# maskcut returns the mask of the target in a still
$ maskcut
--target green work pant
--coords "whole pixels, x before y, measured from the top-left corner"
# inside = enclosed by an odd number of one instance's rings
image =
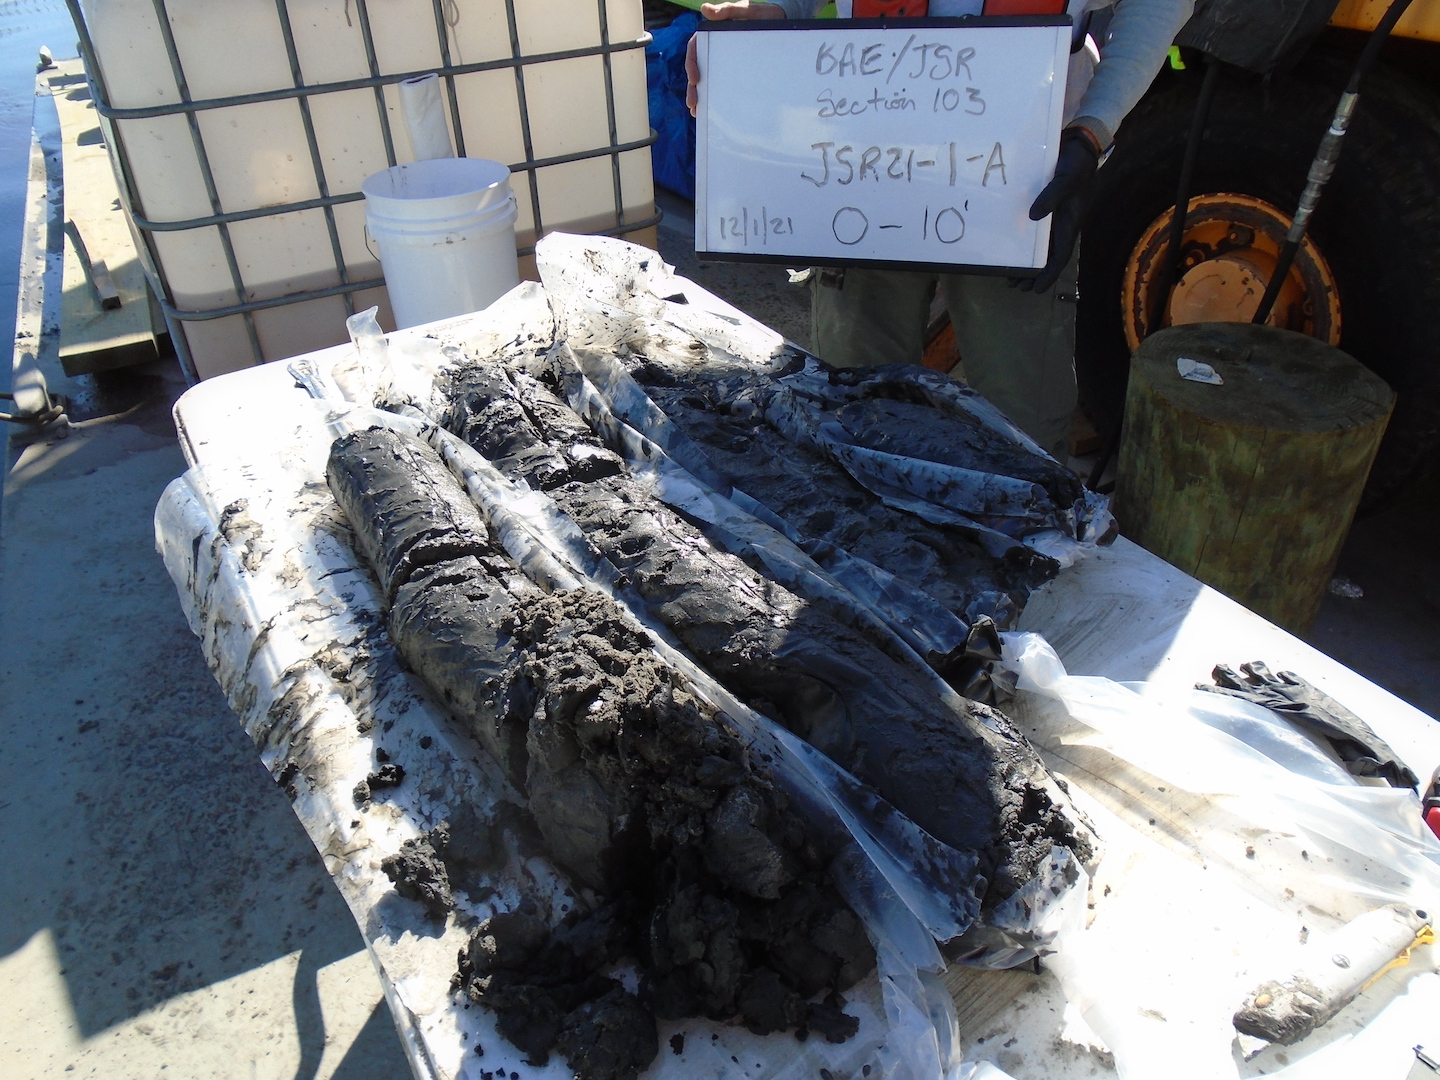
[[[938,286],[950,313],[966,382],[1004,412],[1015,423],[1064,462],[1063,449],[1077,398],[1074,363],[1077,258],[1071,260],[1054,288],[1040,295],[1010,287],[1006,277],[847,268],[840,288],[820,283],[820,272],[812,273],[812,341],[815,354],[838,368],[890,363],[920,363],[931,302]]]

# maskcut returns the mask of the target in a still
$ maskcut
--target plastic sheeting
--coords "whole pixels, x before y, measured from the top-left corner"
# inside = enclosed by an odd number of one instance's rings
[[[1019,701],[1057,768],[1094,793],[1101,805],[1089,805],[1106,837],[1108,855],[1097,871],[1094,921],[1082,908],[1065,912],[1049,965],[1088,1026],[1112,1052],[1121,1078],[1221,1078],[1242,1076],[1231,1018],[1246,994],[1268,979],[1284,977],[1306,956],[1328,957],[1326,936],[1366,911],[1394,902],[1433,913],[1440,909],[1440,844],[1422,825],[1415,793],[1360,782],[1331,754],[1262,707],[1200,691],[1164,701],[1105,678],[1069,676],[1045,640],[1031,633],[1004,635],[1005,661],[1018,672]],[[1376,1056],[1362,1073],[1372,1080],[1401,1080],[1414,1060],[1394,1051],[1433,1039],[1440,984],[1431,950],[1420,950],[1410,969],[1392,978],[1405,992],[1392,1000],[1394,981],[1287,1051],[1290,1067],[1266,1073],[1289,1078],[1349,1075],[1360,1045]],[[1378,999],[1383,1006],[1379,1018],[1365,1024]]]
[[[897,899],[932,939],[944,941],[961,935],[978,912],[975,898],[960,890],[974,872],[974,857],[937,843],[807,743],[739,701],[672,643],[666,631],[627,603],[627,586],[607,563],[595,557],[576,527],[546,497],[510,481],[475,450],[445,430],[378,411],[354,408],[342,412],[346,423],[378,423],[427,438],[463,483],[511,555],[529,577],[549,588],[594,587],[626,608],[656,637],[656,653],[668,664],[684,673],[697,692],[738,724],[757,751],[773,761],[807,801],[830,807],[874,866],[866,877],[880,876],[891,899]],[[913,930],[900,930],[892,947],[929,964],[940,959],[933,946],[915,951],[897,943],[915,938]],[[886,915],[884,923],[899,926],[902,915]]]
[[[972,531],[997,554],[1021,542],[1069,567],[1096,545],[1111,542],[1117,532],[1105,498],[1086,491],[1072,507],[1057,506],[1039,484],[1014,477],[862,447],[833,417],[833,407],[902,386],[905,399],[918,399],[943,414],[961,415],[1037,458],[1055,464],[1045,452],[979,395],[944,376],[915,366],[878,369],[854,386],[837,384],[821,362],[778,340],[764,340],[727,326],[724,317],[672,301],[678,290],[668,268],[652,252],[605,238],[551,234],[537,245],[536,259],[563,339],[575,350],[613,351],[622,347],[696,352],[697,344],[717,358],[749,365],[756,374],[767,372],[778,376],[760,404],[769,423],[789,440],[827,454],[861,484],[891,506],[930,521]],[[634,401],[644,393],[631,383],[621,407],[625,419],[677,455],[685,466],[714,485],[697,463],[704,454],[682,437],[656,418],[657,408]],[[802,370],[785,375],[781,371],[803,357]]]
[[[818,751],[735,698],[673,645],[662,627],[648,623],[661,659],[685,674],[698,693],[731,718],[804,803],[826,807],[855,838],[855,849],[832,870],[841,892],[865,922],[877,952],[879,984],[890,1028],[880,1061],[887,1076],[924,1078],[946,1075],[958,1062],[959,1048],[953,1004],[935,976],[945,966],[935,942],[956,939],[968,929],[978,913],[978,900],[967,890],[973,881],[974,857],[937,843]],[[511,482],[474,449],[444,430],[424,422],[360,406],[344,405],[328,414],[330,430],[381,424],[428,439],[461,480],[514,560],[534,580],[550,588],[595,587],[624,606],[627,588],[606,562],[597,559],[576,528],[544,495]],[[1013,939],[1030,943],[1004,955],[1009,963],[1023,962],[1032,947],[1052,938],[1056,928],[1032,917],[1041,907],[1018,897],[1007,903],[1001,928]],[[1066,851],[1057,855],[1025,894],[1033,897],[1059,892],[1084,894],[1084,877]],[[644,624],[643,604],[630,609]],[[937,692],[954,693],[937,680]]]
[[[653,31],[651,41],[645,49],[649,123],[656,133],[656,140],[651,149],[652,171],[656,183],[688,199],[693,199],[695,194],[695,152],[696,126],[685,102],[687,86],[685,58],[688,43],[700,22],[700,16],[692,11],[677,16],[670,25]]]
[[[293,791],[294,809],[332,872],[374,955],[416,1076],[472,1080],[500,1068],[555,1080],[570,1074],[559,1059],[537,1071],[495,1031],[492,1015],[458,1000],[451,987],[456,952],[467,940],[468,929],[453,919],[441,929],[416,905],[399,900],[378,864],[406,841],[471,807],[484,814],[502,798],[518,801],[501,774],[432,704],[427,693],[401,669],[386,636],[379,585],[346,540],[346,529],[324,485],[324,462],[334,429],[351,422],[329,409],[289,404],[249,436],[267,443],[266,459],[192,470],[170,485],[156,510],[156,541],[208,662],[268,768]],[[673,1032],[690,1032],[683,1058],[663,1048],[647,1077],[725,1073],[733,1056],[754,1064],[749,1076],[798,1080],[824,1068],[847,1076],[870,1064],[875,1074],[923,1080],[950,1074],[959,1059],[952,1006],[934,978],[916,967],[943,967],[931,936],[858,846],[841,874],[848,894],[873,923],[884,947],[883,968],[847,992],[847,1010],[861,1019],[860,1033],[844,1044],[755,1036],[744,1029],[694,1020],[661,1024],[662,1046]],[[537,897],[555,919],[579,901],[562,876],[545,860],[511,850],[508,865],[485,884],[497,893],[482,900],[458,893],[458,911],[473,921]],[[372,808],[356,810],[352,790],[376,765],[381,746],[406,779]],[[824,783],[835,768],[795,739],[780,750],[807,759]],[[903,820],[887,820],[871,803],[875,834],[904,845]],[[953,917],[921,899],[912,902],[940,922]],[[386,422],[418,429],[419,423],[387,414]],[[890,876],[904,884],[915,880],[887,866]],[[863,812],[868,793],[856,790],[853,797]],[[470,1050],[478,1041],[487,1048],[483,1061]]]

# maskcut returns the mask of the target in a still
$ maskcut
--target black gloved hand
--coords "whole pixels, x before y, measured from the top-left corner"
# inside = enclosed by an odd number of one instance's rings
[[[1030,207],[1029,216],[1035,222],[1053,214],[1047,263],[1037,276],[1016,281],[1016,286],[1024,291],[1044,292],[1054,285],[1073,254],[1079,237],[1082,220],[1089,204],[1094,177],[1099,165],[1099,153],[1091,136],[1081,128],[1067,128],[1062,133],[1054,176]]]
[[[1394,787],[1418,787],[1418,778],[1365,722],[1345,707],[1304,680],[1288,672],[1273,674],[1259,661],[1240,665],[1243,675],[1224,665],[1218,665],[1211,673],[1217,685],[1198,684],[1197,688],[1238,698],[1263,706],[1293,722],[1305,732],[1324,737],[1333,747],[1352,775],[1384,778]]]

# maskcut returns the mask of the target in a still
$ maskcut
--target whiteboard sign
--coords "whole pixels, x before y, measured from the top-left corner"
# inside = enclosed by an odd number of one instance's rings
[[[696,253],[730,259],[1030,273],[1046,264],[1050,221],[1031,222],[1027,210],[1054,173],[1063,113],[1071,35],[1069,18],[707,23],[696,33],[700,75],[697,127]]]

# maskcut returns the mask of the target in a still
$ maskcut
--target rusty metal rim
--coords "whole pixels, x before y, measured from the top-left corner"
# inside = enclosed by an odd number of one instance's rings
[[[1290,216],[1266,200],[1239,193],[1210,193],[1193,198],[1187,215],[1180,278],[1218,254],[1253,255],[1260,264],[1272,264],[1290,226]],[[1127,262],[1120,296],[1122,325],[1129,347],[1134,350],[1151,330],[1146,312],[1154,311],[1149,288],[1157,277],[1167,249],[1170,213],[1166,210],[1153,221],[1138,240]],[[1288,276],[1307,306],[1303,327],[1292,327],[1331,344],[1338,345],[1341,327],[1341,304],[1333,273],[1314,240],[1307,236]],[[1215,252],[1196,240],[1200,234],[1213,231],[1216,225],[1250,230],[1253,240]],[[1272,325],[1283,325],[1279,310],[1270,319]],[[1163,325],[1171,325],[1168,307]]]

